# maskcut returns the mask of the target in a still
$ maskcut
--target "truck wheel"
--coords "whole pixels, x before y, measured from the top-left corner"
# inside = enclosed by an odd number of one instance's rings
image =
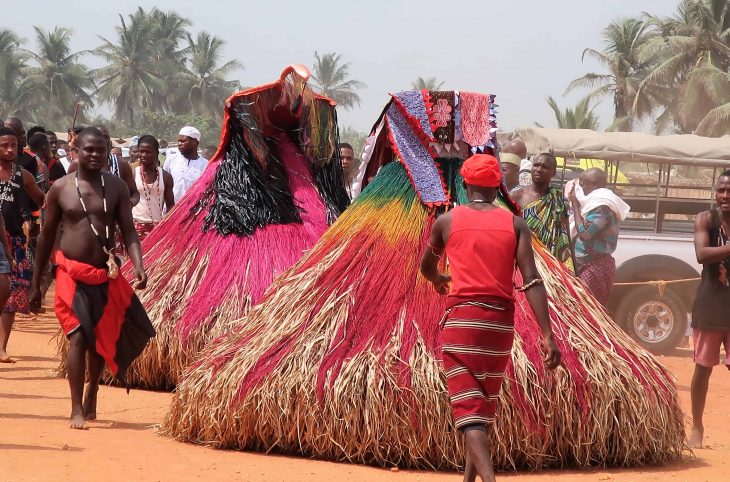
[[[655,354],[664,354],[675,348],[684,335],[686,330],[687,315],[681,298],[670,289],[665,289],[664,296],[660,296],[656,287],[652,286],[645,286],[634,289],[627,294],[616,311],[616,321],[642,346]]]

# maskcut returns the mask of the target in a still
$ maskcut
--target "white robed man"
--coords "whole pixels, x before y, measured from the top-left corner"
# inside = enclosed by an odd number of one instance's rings
[[[184,195],[202,175],[209,161],[198,154],[198,148],[201,138],[201,134],[199,130],[191,126],[185,126],[180,130],[177,140],[177,152],[167,157],[164,164],[163,169],[171,174],[173,181],[173,191],[175,203],[178,203]]]

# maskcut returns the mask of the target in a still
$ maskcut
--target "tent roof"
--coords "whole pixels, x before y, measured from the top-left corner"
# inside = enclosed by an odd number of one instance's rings
[[[624,161],[664,163],[714,167],[730,167],[730,134],[716,139],[692,135],[673,135],[659,136],[637,132],[600,132],[584,129],[564,129],[528,127],[517,129],[504,138],[520,137],[526,144],[530,154],[545,152],[551,149],[556,156],[601,159],[609,161]]]

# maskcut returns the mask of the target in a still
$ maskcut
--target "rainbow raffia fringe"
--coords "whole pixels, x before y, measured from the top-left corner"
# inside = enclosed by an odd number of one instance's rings
[[[275,277],[290,267],[316,242],[328,226],[328,218],[334,219],[348,204],[338,157],[334,102],[316,95],[304,85],[309,72],[293,66],[285,70],[279,82],[237,93],[227,100],[220,147],[201,178],[159,226],[150,233],[143,243],[144,263],[148,276],[148,288],[138,293],[157,331],[157,336],[130,368],[127,378],[131,385],[159,389],[173,389],[184,369],[196,356],[207,340],[226,332],[230,322],[243,316],[252,305],[261,299]],[[128,262],[122,270],[129,278],[132,267]]]
[[[414,189],[414,170],[397,161],[385,164],[363,193],[300,261],[274,283],[267,296],[225,335],[209,344],[178,387],[161,430],[169,437],[227,448],[278,451],[368,464],[453,469],[462,464],[462,439],[454,431],[440,358],[440,320],[446,303],[417,271],[437,211],[422,201],[427,192]],[[658,361],[635,344],[541,245],[535,243],[538,265],[549,294],[551,322],[564,357],[563,366],[550,373],[542,367],[539,327],[522,294],[517,295],[514,354],[505,379],[492,438],[495,465],[502,469],[603,465],[633,465],[662,463],[679,457],[683,448],[683,421],[671,375]],[[454,202],[465,202],[457,158],[436,161],[446,191]],[[372,147],[376,157],[383,148],[376,142]],[[440,193],[424,183],[436,198]],[[503,206],[510,206],[509,198],[502,198]]]

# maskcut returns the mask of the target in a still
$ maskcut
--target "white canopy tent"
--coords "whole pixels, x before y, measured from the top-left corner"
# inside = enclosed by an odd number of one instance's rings
[[[557,156],[571,158],[603,159],[610,161],[656,162],[669,164],[714,167],[730,167],[730,134],[716,139],[692,135],[668,135],[660,136],[637,132],[600,132],[584,129],[566,129],[527,127],[499,135],[501,143],[516,137],[521,138],[527,145],[529,154],[551,151]]]

